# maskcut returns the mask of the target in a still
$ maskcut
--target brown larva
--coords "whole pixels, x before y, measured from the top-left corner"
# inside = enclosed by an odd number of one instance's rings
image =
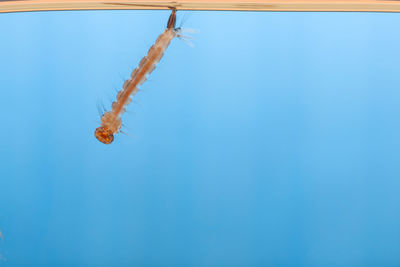
[[[179,36],[180,28],[175,28],[176,16],[176,8],[172,8],[172,12],[170,16],[165,30],[157,39],[154,45],[149,50],[147,54],[140,62],[138,67],[131,73],[131,78],[125,81],[121,90],[117,95],[117,99],[112,104],[112,109],[101,116],[101,125],[95,131],[95,137],[101,142],[105,144],[109,144],[113,142],[115,134],[119,132],[121,127],[121,115],[125,112],[126,106],[130,103],[131,99],[138,91],[138,86],[142,84],[146,79],[146,78],[153,70],[162,57],[165,51],[174,37]]]

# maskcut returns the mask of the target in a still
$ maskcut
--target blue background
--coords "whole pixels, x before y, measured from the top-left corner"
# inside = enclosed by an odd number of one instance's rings
[[[0,242],[1,266],[24,264],[31,266],[53,265],[156,266],[400,266],[400,68],[400,14],[352,13],[178,12],[178,21],[186,14],[185,27],[198,29],[192,48],[179,39],[173,40],[165,55],[123,117],[125,135],[118,134],[114,143],[108,146],[100,143],[92,135],[99,123],[97,105],[103,103],[108,110],[122,84],[165,27],[170,11],[78,11],[0,14],[1,145],[0,158],[0,230],[5,237]]]

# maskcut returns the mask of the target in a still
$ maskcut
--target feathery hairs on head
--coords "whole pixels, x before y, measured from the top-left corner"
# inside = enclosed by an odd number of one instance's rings
[[[96,104],[98,112],[100,117],[106,112],[106,110],[103,102],[99,101],[98,100]]]
[[[185,29],[180,28],[176,28],[175,30],[176,34],[176,38],[177,37],[182,40],[191,47],[194,47],[194,45],[192,42],[193,39],[194,41],[194,37],[189,35],[184,34],[186,33],[193,34],[198,33],[198,30],[193,29],[189,28],[183,28]]]
[[[195,34],[199,32],[199,31],[194,29],[188,28],[183,28],[182,26],[185,24],[189,17],[188,18],[187,13],[182,13],[184,14],[180,17],[180,21],[179,26],[174,29],[176,33],[176,37],[180,38],[181,39],[187,44],[191,47],[194,47],[194,43],[193,45],[192,40],[194,40],[194,37],[185,34]]]

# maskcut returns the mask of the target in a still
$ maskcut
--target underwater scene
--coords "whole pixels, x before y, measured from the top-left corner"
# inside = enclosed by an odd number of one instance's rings
[[[0,159],[0,266],[400,266],[400,13],[359,13],[176,11],[176,26],[184,36],[173,38],[160,61],[122,114],[121,127],[110,144],[104,144],[95,138],[95,129],[102,125],[101,116],[109,111],[124,83],[166,27],[171,11],[82,11],[36,12],[0,14],[0,76],[2,121]]]

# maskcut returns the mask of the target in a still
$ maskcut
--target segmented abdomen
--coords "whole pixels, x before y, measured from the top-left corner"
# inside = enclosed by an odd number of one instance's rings
[[[112,104],[112,110],[104,114],[101,119],[102,125],[108,128],[114,133],[118,132],[121,126],[120,116],[125,112],[126,106],[131,102],[131,97],[137,93],[138,87],[145,82],[147,76],[154,70],[156,65],[160,60],[169,44],[176,34],[175,30],[167,28],[157,39],[155,43],[148,51],[147,55],[140,61],[139,65],[131,74],[131,78],[125,81],[121,90],[117,95],[117,99]]]

